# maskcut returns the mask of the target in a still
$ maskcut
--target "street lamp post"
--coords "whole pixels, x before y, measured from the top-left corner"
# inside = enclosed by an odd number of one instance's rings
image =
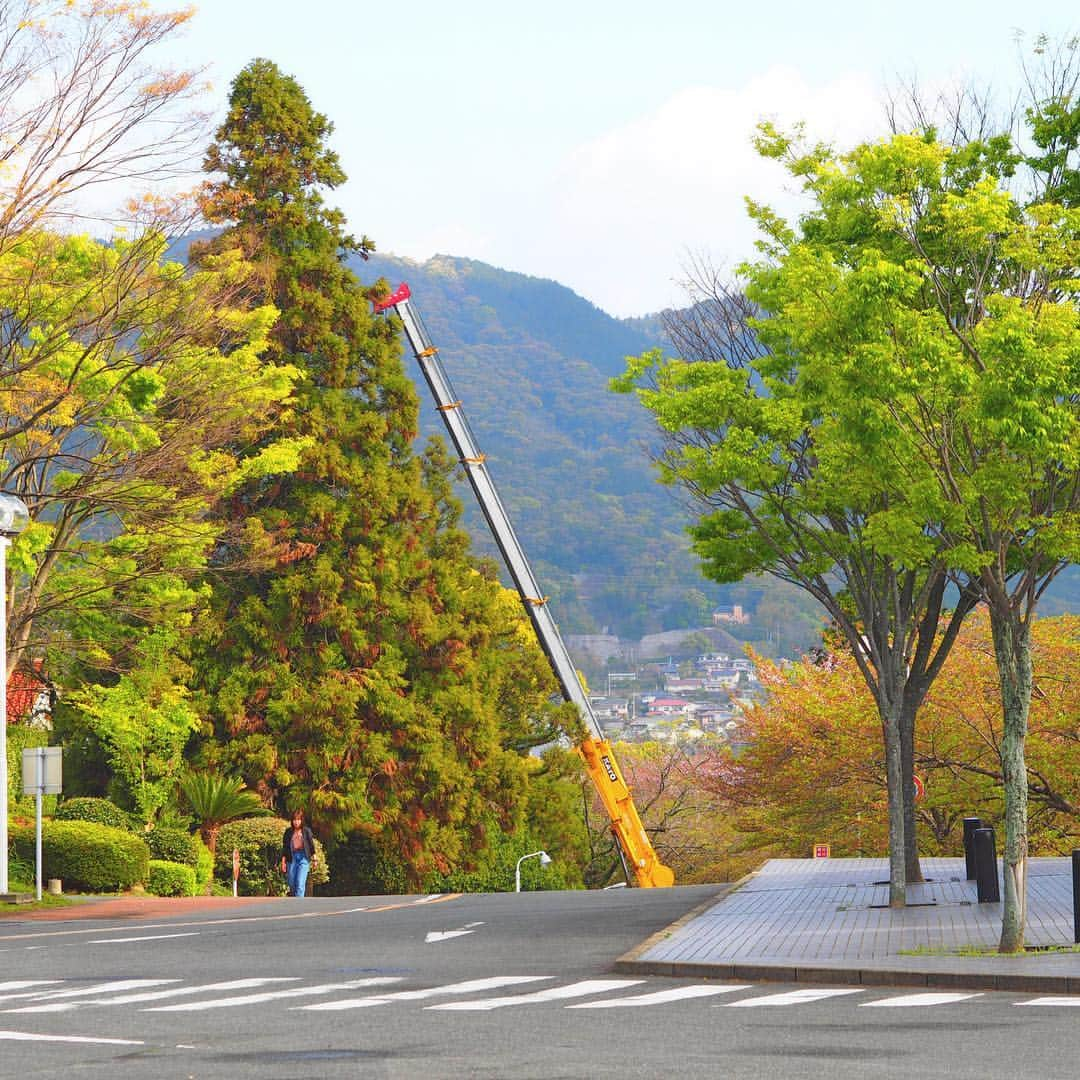
[[[522,862],[530,858],[539,857],[541,867],[546,866],[550,864],[552,860],[546,851],[541,850],[523,856],[517,860],[515,871],[515,892],[521,892],[521,878],[520,874]]]
[[[0,897],[8,895],[9,890],[8,867],[8,777],[7,732],[7,599],[6,554],[12,538],[20,533],[29,522],[29,514],[25,502],[14,496],[0,493],[0,769],[3,773],[0,777]]]

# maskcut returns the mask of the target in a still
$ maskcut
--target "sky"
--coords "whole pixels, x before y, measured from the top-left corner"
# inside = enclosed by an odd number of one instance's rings
[[[888,87],[913,78],[926,88],[968,78],[1007,90],[1017,84],[1017,33],[1062,37],[1080,28],[1075,2],[1048,0],[1029,9],[999,0],[940,0],[724,3],[719,0],[548,0],[544,3],[477,0],[203,0],[176,51],[176,62],[209,68],[208,106],[221,114],[232,77],[254,57],[267,57],[299,81],[312,101],[336,126],[331,140],[350,179],[327,199],[346,212],[352,233],[372,236],[379,251],[423,260],[437,253],[474,258],[514,271],[557,280],[615,316],[640,315],[682,302],[686,267],[697,257],[727,268],[753,256],[754,232],[745,214],[745,195],[795,212],[799,200],[777,164],[757,159],[750,142],[757,121],[805,122],[810,133],[842,147],[885,134],[884,103]]]

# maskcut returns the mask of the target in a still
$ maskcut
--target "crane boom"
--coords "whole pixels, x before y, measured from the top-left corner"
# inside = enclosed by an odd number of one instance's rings
[[[409,286],[403,283],[391,295],[374,305],[376,313],[392,309],[397,314],[474,492],[525,606],[538,638],[567,700],[577,706],[589,731],[576,747],[608,813],[624,865],[630,869],[639,887],[671,886],[675,878],[670,868],[662,864],[643,827],[633,799],[609,744],[601,729],[571,659],[485,463],[463,409],[417,309],[413,308]]]

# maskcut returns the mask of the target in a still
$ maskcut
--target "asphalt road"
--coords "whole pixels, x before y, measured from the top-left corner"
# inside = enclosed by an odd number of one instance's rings
[[[727,984],[618,975],[611,961],[716,893],[715,887],[427,898],[344,898],[283,901],[175,920],[0,924],[0,1077],[172,1077],[559,1078],[568,1077],[883,1078],[1076,1077],[1080,1065],[1080,999],[1061,1008],[1030,995],[957,993],[954,998],[914,996],[912,991]]]

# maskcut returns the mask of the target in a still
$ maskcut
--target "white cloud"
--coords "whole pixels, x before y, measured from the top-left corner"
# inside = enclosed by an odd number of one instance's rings
[[[786,127],[805,120],[808,135],[843,147],[884,131],[883,107],[870,79],[860,74],[842,75],[823,86],[812,86],[792,68],[773,68],[737,88],[700,87],[683,90],[658,108],[573,150],[555,171],[537,209],[524,266],[508,252],[493,252],[504,264],[559,279],[614,314],[638,314],[682,301],[678,281],[689,252],[707,254],[715,261],[732,265],[753,254],[753,229],[745,216],[744,195],[791,212],[798,201],[779,164],[757,157],[751,142],[756,124],[767,117]]]

